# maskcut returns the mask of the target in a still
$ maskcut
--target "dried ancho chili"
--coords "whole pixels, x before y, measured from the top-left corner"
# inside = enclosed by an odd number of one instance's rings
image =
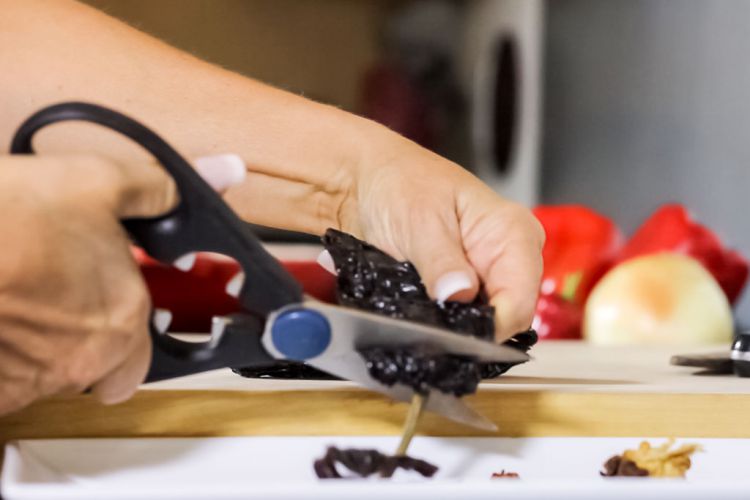
[[[342,478],[336,467],[337,462],[360,477],[367,477],[374,474],[378,474],[382,477],[391,477],[396,469],[413,470],[425,477],[432,477],[439,468],[425,461],[407,456],[390,456],[382,454],[376,450],[366,449],[339,449],[335,447],[329,447],[325,455],[314,462],[314,469],[318,478],[325,479]]]
[[[441,304],[430,299],[418,273],[411,263],[398,261],[371,245],[339,231],[328,229],[322,241],[331,255],[337,270],[337,299],[340,304],[399,319],[404,319],[446,328],[459,334],[470,335],[489,340],[494,338],[494,308],[487,303],[486,297],[481,294],[471,303],[448,302]],[[469,359],[455,356],[432,356],[417,349],[369,349],[361,352],[373,377],[388,385],[399,382],[410,386],[416,391],[425,395],[430,387],[459,396],[475,392],[480,379],[496,377],[518,363],[501,363],[477,364]],[[537,340],[536,333],[531,330],[515,336],[505,344],[526,352]]]
[[[494,310],[481,295],[471,303],[447,302],[441,305],[430,299],[418,273],[411,263],[397,261],[377,248],[343,232],[329,229],[323,237],[323,243],[333,258],[337,271],[337,300],[340,304],[388,316],[442,327],[458,333],[491,340],[494,336]],[[406,383],[422,394],[430,387],[458,395],[476,392],[476,386],[481,378],[494,378],[504,373],[517,363],[490,363],[477,365],[465,357],[439,356],[428,361],[426,353],[418,353],[411,349],[391,350],[386,354],[383,350],[373,349],[362,353],[374,377],[390,385],[397,382]],[[294,362],[281,362],[271,367],[237,368],[234,372],[246,377],[300,379],[326,379],[337,378],[303,364]],[[531,330],[517,334],[504,344],[526,352],[538,341],[536,332]],[[412,366],[428,364],[425,372],[417,377],[411,370]],[[441,373],[446,374],[441,378],[437,376]]]
[[[476,392],[477,386],[481,378],[479,365],[471,359],[458,356],[446,355],[435,355],[423,352],[417,348],[408,350],[404,349],[389,349],[377,347],[359,351],[366,361],[367,367],[371,375],[382,383],[389,386],[399,383],[412,387],[414,391],[424,396],[428,394],[431,389],[436,389],[459,397]]]

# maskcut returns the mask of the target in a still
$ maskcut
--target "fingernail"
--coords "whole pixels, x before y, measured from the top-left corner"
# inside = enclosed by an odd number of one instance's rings
[[[172,315],[171,311],[164,309],[155,309],[153,316],[153,322],[159,333],[165,333],[169,327],[171,323],[172,319]]]
[[[438,302],[444,302],[458,292],[472,288],[472,283],[470,278],[465,272],[459,271],[447,273],[440,277],[435,284],[435,291]]]
[[[323,250],[319,255],[317,259],[318,264],[333,275],[337,275],[337,273],[333,259],[329,252],[327,250]]]
[[[223,154],[219,155],[205,156],[194,160],[194,166],[203,179],[217,191],[221,192],[229,188],[242,182],[246,176],[246,166],[241,157],[235,154]]]

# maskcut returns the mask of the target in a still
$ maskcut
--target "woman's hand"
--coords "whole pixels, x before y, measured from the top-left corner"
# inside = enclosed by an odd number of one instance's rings
[[[176,202],[172,180],[156,165],[129,165],[125,167],[99,157],[0,156],[0,224],[3,246],[0,256],[0,415],[16,410],[41,397],[63,392],[80,392],[91,386],[94,396],[106,403],[115,403],[128,398],[145,376],[150,360],[151,343],[148,333],[149,295],[129,248],[129,240],[118,220],[124,217],[157,215],[169,209]]]
[[[339,218],[340,228],[372,243],[397,258],[411,261],[420,273],[431,296],[438,300],[471,301],[483,285],[496,311],[496,333],[499,341],[530,327],[542,273],[541,251],[544,241],[544,232],[539,223],[527,209],[499,197],[488,187],[462,168],[387,131],[382,142],[372,142],[364,161],[356,170],[355,182],[342,202]]]
[[[0,126],[0,142],[9,143],[15,126],[37,109],[40,104],[85,99],[123,111],[155,129],[188,158],[229,151],[236,153],[249,166],[247,181],[228,192],[227,199],[244,219],[260,224],[320,234],[328,227],[341,228],[415,263],[433,297],[469,300],[482,282],[497,309],[498,340],[530,325],[541,271],[542,230],[529,212],[493,194],[487,187],[459,167],[424,150],[380,126],[333,107],[320,104],[220,69],[172,48],[79,2],[5,1],[0,23],[0,45],[21,49],[0,51],[0,66],[8,69],[0,80],[0,105],[4,113]],[[96,151],[129,165],[138,161],[140,151],[123,147],[117,136],[83,134],[72,125],[41,137],[46,152]]]
[[[536,218],[524,207],[501,198],[475,177],[457,165],[374,123],[324,107],[316,107],[321,129],[341,127],[337,141],[310,145],[308,160],[284,161],[283,165],[299,165],[297,175],[285,174],[249,159],[247,181],[227,191],[227,200],[242,217],[256,223],[319,234],[332,227],[348,232],[377,246],[396,258],[413,261],[433,299],[471,301],[483,285],[496,309],[497,340],[503,340],[529,327],[532,319],[542,272],[541,252],[545,234]],[[355,153],[336,155],[342,144]],[[319,149],[329,152],[315,154]]]

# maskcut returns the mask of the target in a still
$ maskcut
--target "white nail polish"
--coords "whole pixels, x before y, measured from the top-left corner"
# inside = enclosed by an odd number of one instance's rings
[[[196,261],[197,255],[195,252],[190,252],[192,253],[185,254],[180,257],[173,262],[173,266],[182,271],[187,272],[191,270],[194,265]]]
[[[333,259],[329,252],[327,250],[323,250],[317,258],[317,263],[324,269],[334,275],[337,275],[337,273]]]
[[[233,297],[238,298],[243,285],[244,285],[245,276],[243,272],[239,271],[227,284],[225,290],[227,294]]]
[[[472,283],[470,277],[464,272],[456,271],[454,272],[450,272],[445,274],[438,279],[435,286],[435,291],[438,302],[443,303],[456,293],[460,291],[468,289],[472,287]]]
[[[171,311],[164,309],[155,309],[153,315],[153,322],[158,332],[164,334],[167,330],[172,320],[172,315]]]
[[[205,156],[194,160],[194,165],[196,170],[203,179],[217,191],[221,192],[244,181],[247,172],[245,164],[241,157],[235,154],[223,154],[219,155]]]

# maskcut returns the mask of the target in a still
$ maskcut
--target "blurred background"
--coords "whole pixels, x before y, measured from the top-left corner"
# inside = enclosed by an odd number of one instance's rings
[[[627,236],[662,203],[679,201],[730,245],[750,255],[750,232],[746,231],[745,193],[750,184],[750,98],[750,68],[743,58],[750,50],[750,2],[739,0],[462,0],[87,0],[91,4],[139,28],[210,61],[271,84],[373,118],[470,169],[500,193],[528,205],[581,203],[614,220]],[[737,306],[738,318],[750,324],[750,299],[746,293]]]

